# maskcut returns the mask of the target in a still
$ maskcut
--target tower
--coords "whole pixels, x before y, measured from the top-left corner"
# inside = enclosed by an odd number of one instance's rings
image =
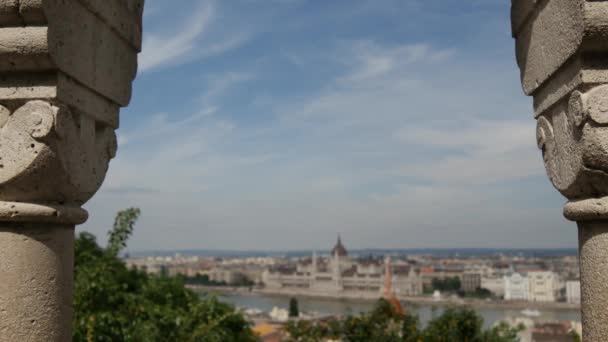
[[[405,315],[405,312],[401,304],[394,294],[392,287],[392,271],[391,266],[390,257],[386,257],[385,260],[384,286],[384,291],[383,298],[391,304],[398,315]]]
[[[309,287],[312,288],[314,287],[314,284],[316,280],[317,266],[317,259],[316,250],[313,250],[312,258],[312,262],[310,274],[309,279]]]
[[[341,270],[340,253],[337,251],[334,252],[333,269],[333,278],[336,288],[336,290],[341,291],[342,289],[342,277]]]

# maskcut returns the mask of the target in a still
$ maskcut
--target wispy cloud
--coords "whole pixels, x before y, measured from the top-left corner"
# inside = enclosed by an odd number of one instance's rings
[[[211,2],[204,2],[193,13],[176,32],[166,33],[161,35],[155,34],[146,34],[144,38],[142,52],[139,59],[139,71],[145,71],[169,64],[175,63],[186,55],[194,50],[197,41],[213,19],[213,7]]]
[[[397,170],[396,174],[415,178],[436,183],[464,184],[488,184],[526,178],[543,174],[542,159],[535,147],[534,126],[529,122],[509,120],[486,121],[474,120],[467,120],[463,122],[441,123],[435,122],[434,125],[406,127],[397,132],[396,136],[399,141],[413,147],[429,147],[441,152],[430,160],[404,165]]]
[[[181,63],[193,59],[215,56],[238,47],[248,39],[249,35],[245,32],[227,33],[214,39],[206,39],[206,33],[215,22],[217,16],[215,3],[210,0],[204,0],[197,6],[189,17],[182,20],[183,24],[173,31],[169,32],[165,31],[161,33],[145,33],[144,38],[142,52],[139,58],[139,70],[143,72]],[[158,7],[154,7],[154,11],[159,11]]]
[[[220,98],[232,87],[241,83],[249,81],[254,78],[254,74],[251,72],[237,72],[229,71],[218,75],[214,75],[208,79],[206,89],[201,99],[203,106],[213,106],[215,102]]]
[[[349,62],[353,64],[351,73],[337,80],[342,83],[352,83],[369,82],[379,77],[383,77],[390,73],[401,71],[401,69],[413,63],[418,63],[423,62],[430,63],[443,61],[451,57],[456,52],[452,49],[434,49],[431,45],[426,43],[408,44],[386,47],[378,45],[371,40],[355,42],[351,48],[354,58]]]
[[[339,230],[345,234],[350,246],[416,247],[568,245],[576,239],[569,231],[553,235],[557,227],[565,227],[560,215],[562,200],[544,177],[541,154],[536,150],[530,102],[522,96],[508,32],[508,3],[496,1],[471,14],[472,3],[481,1],[361,1],[320,4],[304,1],[291,5],[277,5],[279,1],[225,1],[185,0],[186,6],[156,0],[157,13],[149,21],[157,20],[170,9],[180,13],[169,28],[162,22],[148,28],[142,66],[145,71],[158,70],[138,80],[139,94],[121,124],[119,154],[112,164],[105,185],[89,207],[95,213],[87,227],[98,225],[97,217],[106,217],[108,227],[115,210],[130,204],[140,206],[144,213],[132,245],[133,249],[202,247],[253,248],[326,247],[328,236]]]

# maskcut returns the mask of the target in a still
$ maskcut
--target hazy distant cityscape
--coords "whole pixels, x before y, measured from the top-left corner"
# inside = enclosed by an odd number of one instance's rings
[[[349,251],[339,235],[331,249],[321,251],[247,252],[215,251],[186,251],[171,253],[148,252],[126,257],[127,264],[152,274],[173,276],[182,275],[187,285],[202,292],[214,292],[222,299],[239,307],[257,324],[285,323],[290,317],[278,298],[298,297],[312,308],[307,312],[301,312],[308,319],[323,319],[328,316],[343,315],[353,308],[343,303],[353,303],[360,310],[366,310],[365,302],[378,299],[386,289],[386,278],[392,285],[392,290],[398,299],[424,316],[424,312],[447,306],[472,306],[481,311],[489,325],[499,320],[507,321],[514,325],[523,324],[527,328],[519,334],[522,341],[538,340],[540,335],[555,336],[566,335],[573,330],[580,332],[580,289],[578,256],[575,249],[529,250],[460,249],[424,250],[392,250],[370,249]]]

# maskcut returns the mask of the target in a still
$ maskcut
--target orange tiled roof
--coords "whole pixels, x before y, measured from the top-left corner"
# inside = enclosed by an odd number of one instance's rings
[[[272,326],[269,324],[261,324],[256,326],[252,329],[254,333],[255,333],[261,337],[263,337],[277,332],[277,329]]]

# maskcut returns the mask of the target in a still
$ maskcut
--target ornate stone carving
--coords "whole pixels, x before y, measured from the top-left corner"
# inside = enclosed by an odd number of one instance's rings
[[[537,140],[539,148],[543,151],[543,157],[548,176],[555,187],[573,203],[589,199],[598,199],[608,196],[608,99],[608,70],[605,57],[608,53],[608,46],[605,42],[608,35],[607,15],[608,11],[608,1],[564,0],[533,1],[529,0],[512,0],[512,21],[513,35],[516,39],[516,54],[521,73],[523,92],[534,97],[534,110],[537,121]],[[605,212],[608,218],[608,206]]]
[[[577,90],[573,91],[568,99],[560,102],[537,118],[537,140],[539,148],[543,151],[543,156],[548,175],[554,185],[563,195],[572,200],[603,197],[608,195],[608,85],[595,86],[584,93]]]
[[[87,219],[87,212],[80,207],[99,189],[107,170],[109,161],[116,153],[116,137],[114,131],[119,125],[119,108],[127,105],[131,96],[131,84],[137,71],[137,54],[141,47],[141,22],[144,0],[0,0],[0,288],[0,341],[71,341],[74,225],[82,223]]]
[[[534,114],[537,119],[537,142],[543,153],[544,164],[551,182],[569,201],[564,208],[565,217],[577,222],[579,230],[582,314],[584,341],[605,341],[608,334],[608,284],[605,276],[608,270],[608,1],[586,0],[512,0],[512,23],[513,35],[516,40],[516,53],[524,92],[534,97]]]
[[[0,129],[0,200],[8,201],[82,204],[94,194],[102,183],[109,161],[116,154],[116,138],[113,128],[99,123],[89,117],[70,110],[67,106],[34,99],[25,103],[11,113],[6,107],[0,107],[1,119],[4,123]]]
[[[143,0],[24,0],[0,2],[0,221],[41,220],[56,222],[80,223],[86,220],[86,212],[80,208],[100,187],[107,171],[109,161],[116,154],[117,143],[114,131],[118,126],[119,108],[128,104],[131,94],[131,83],[137,71],[137,53],[141,47],[141,19],[143,8]]]

